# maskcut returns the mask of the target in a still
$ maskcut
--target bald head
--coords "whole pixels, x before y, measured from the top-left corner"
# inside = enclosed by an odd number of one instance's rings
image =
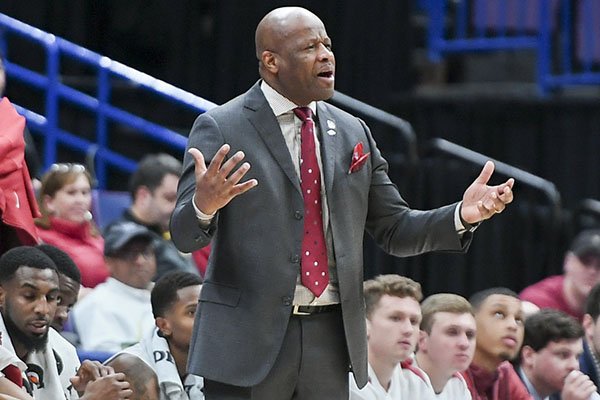
[[[256,57],[260,60],[262,52],[266,50],[277,50],[282,40],[289,36],[291,32],[290,27],[304,20],[317,20],[322,26],[322,23],[316,15],[306,9],[299,7],[281,7],[271,11],[259,22],[255,34]]]
[[[334,88],[335,60],[332,50],[331,40],[328,36],[323,23],[315,14],[303,8],[297,7],[282,7],[269,12],[258,24],[255,35],[256,55],[259,62],[259,72],[264,81],[279,93],[299,106],[304,106],[313,101],[329,99],[333,94]]]

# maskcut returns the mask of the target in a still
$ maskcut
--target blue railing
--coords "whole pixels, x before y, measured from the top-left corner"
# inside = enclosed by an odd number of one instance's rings
[[[139,132],[163,145],[183,151],[187,139],[179,133],[111,104],[111,97],[114,82],[125,83],[133,88],[157,96],[171,102],[177,106],[200,114],[215,106],[215,104],[115,61],[0,13],[0,50],[6,56],[5,67],[9,81],[19,81],[42,91],[45,102],[44,111],[40,113],[21,107],[17,107],[19,112],[25,116],[31,130],[44,136],[43,163],[47,167],[57,160],[57,148],[59,144],[85,155],[92,146],[96,146],[95,169],[99,188],[104,188],[107,180],[107,167],[112,166],[130,173],[136,168],[136,162],[112,150],[109,143],[109,123],[114,122]],[[92,112],[95,117],[95,136],[92,141],[84,139],[79,135],[60,128],[60,102],[73,105],[79,109]],[[61,57],[65,57],[94,71],[97,84],[95,97],[61,82]],[[15,37],[20,37],[41,47],[45,55],[45,70],[43,74],[11,62],[11,40]]]
[[[428,0],[427,9],[429,16],[428,46],[429,56],[432,61],[440,61],[445,54],[503,50],[517,50],[528,49],[538,52],[537,79],[541,92],[545,93],[553,89],[576,84],[590,85],[600,84],[600,1],[594,0]]]

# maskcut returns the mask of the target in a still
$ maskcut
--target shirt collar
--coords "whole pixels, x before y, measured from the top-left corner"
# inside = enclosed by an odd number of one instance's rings
[[[537,391],[533,385],[530,381],[525,373],[521,367],[519,367],[518,372],[521,377],[521,378],[527,389],[532,396],[534,400],[545,400],[549,398],[547,397],[543,398],[539,395]]]
[[[284,96],[282,95],[269,85],[266,81],[262,80],[260,87],[269,105],[272,109],[276,117],[278,117],[284,114],[291,112],[295,108],[299,106]],[[317,111],[317,110],[315,100],[308,105],[315,116]]]

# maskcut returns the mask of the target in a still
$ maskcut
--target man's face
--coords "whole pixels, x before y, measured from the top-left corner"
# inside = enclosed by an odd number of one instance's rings
[[[154,248],[152,242],[145,238],[135,238],[130,241],[116,254],[106,258],[108,267],[113,277],[125,284],[140,289],[147,289],[149,284],[156,273],[156,261]]]
[[[565,379],[570,372],[574,370],[579,370],[579,363],[578,359],[583,351],[582,339],[564,339],[556,341],[551,341],[543,348],[536,352],[528,346],[525,346],[522,352],[523,362],[531,368],[528,373],[528,377],[538,392],[551,394],[562,390]]]
[[[307,105],[312,101],[329,99],[334,93],[335,59],[332,49],[331,40],[328,36],[323,23],[315,15],[302,13],[290,18],[284,27],[279,27],[280,31],[275,42],[275,48],[271,49],[277,63],[276,81],[274,85],[276,90],[295,103],[302,106]]]
[[[421,319],[421,309],[418,301],[411,297],[401,297],[383,295],[367,320],[367,329],[369,360],[375,359],[386,362],[390,365],[394,365],[406,359],[414,352],[419,333],[419,326]]]
[[[195,314],[201,289],[201,285],[196,285],[183,288],[177,291],[178,301],[174,304],[172,308],[167,311],[164,318],[167,320],[171,331],[168,340],[170,346],[175,347],[184,352],[188,352],[192,334]]]
[[[477,329],[476,338],[476,353],[478,358],[497,365],[503,361],[512,359],[517,355],[523,340],[524,331],[523,318],[523,314],[521,306],[521,301],[517,298],[507,295],[495,294],[486,298],[479,308],[475,315]]]
[[[572,283],[571,287],[577,292],[576,294],[579,298],[586,299],[591,290],[596,284],[600,283],[600,258],[592,255],[580,258],[572,253],[568,253],[566,257],[564,267],[565,275]]]
[[[20,347],[25,353],[34,350],[43,348],[47,341],[47,337],[50,325],[56,311],[59,293],[59,285],[57,272],[51,269],[41,269],[24,266],[17,268],[14,277],[0,286],[0,298],[2,302],[2,315],[9,334],[18,352]]]
[[[456,372],[466,370],[471,363],[475,349],[476,324],[474,317],[469,313],[458,314],[447,312],[438,312],[434,314],[433,322],[430,334],[421,330],[419,342],[419,353],[422,352],[430,359],[435,367],[445,375],[450,376]]]
[[[69,313],[76,302],[80,288],[80,284],[64,274],[59,274],[59,299],[55,315],[51,325],[57,332],[62,332],[67,321]]]
[[[168,174],[164,176],[160,186],[156,187],[154,191],[150,193],[148,200],[147,207],[148,214],[154,220],[150,223],[156,223],[161,225],[164,229],[168,229],[169,225],[169,221],[176,204],[177,194],[178,177],[176,175]]]

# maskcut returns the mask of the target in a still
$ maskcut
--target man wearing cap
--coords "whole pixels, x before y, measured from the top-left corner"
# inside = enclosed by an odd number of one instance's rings
[[[550,308],[562,311],[581,321],[583,316],[585,302],[593,286],[600,283],[600,230],[587,230],[580,233],[573,241],[569,250],[565,256],[563,264],[563,274],[548,277],[526,288],[520,293],[520,297],[523,301],[532,303],[540,308]]]
[[[116,352],[139,341],[144,333],[154,326],[150,297],[152,286],[151,281],[156,272],[156,262],[153,244],[153,235],[146,227],[127,221],[110,224],[104,232],[105,246],[104,251],[106,263],[111,275],[106,282],[97,286],[88,295],[75,305],[73,312],[73,322],[76,330],[79,334],[82,349],[88,350]]]

